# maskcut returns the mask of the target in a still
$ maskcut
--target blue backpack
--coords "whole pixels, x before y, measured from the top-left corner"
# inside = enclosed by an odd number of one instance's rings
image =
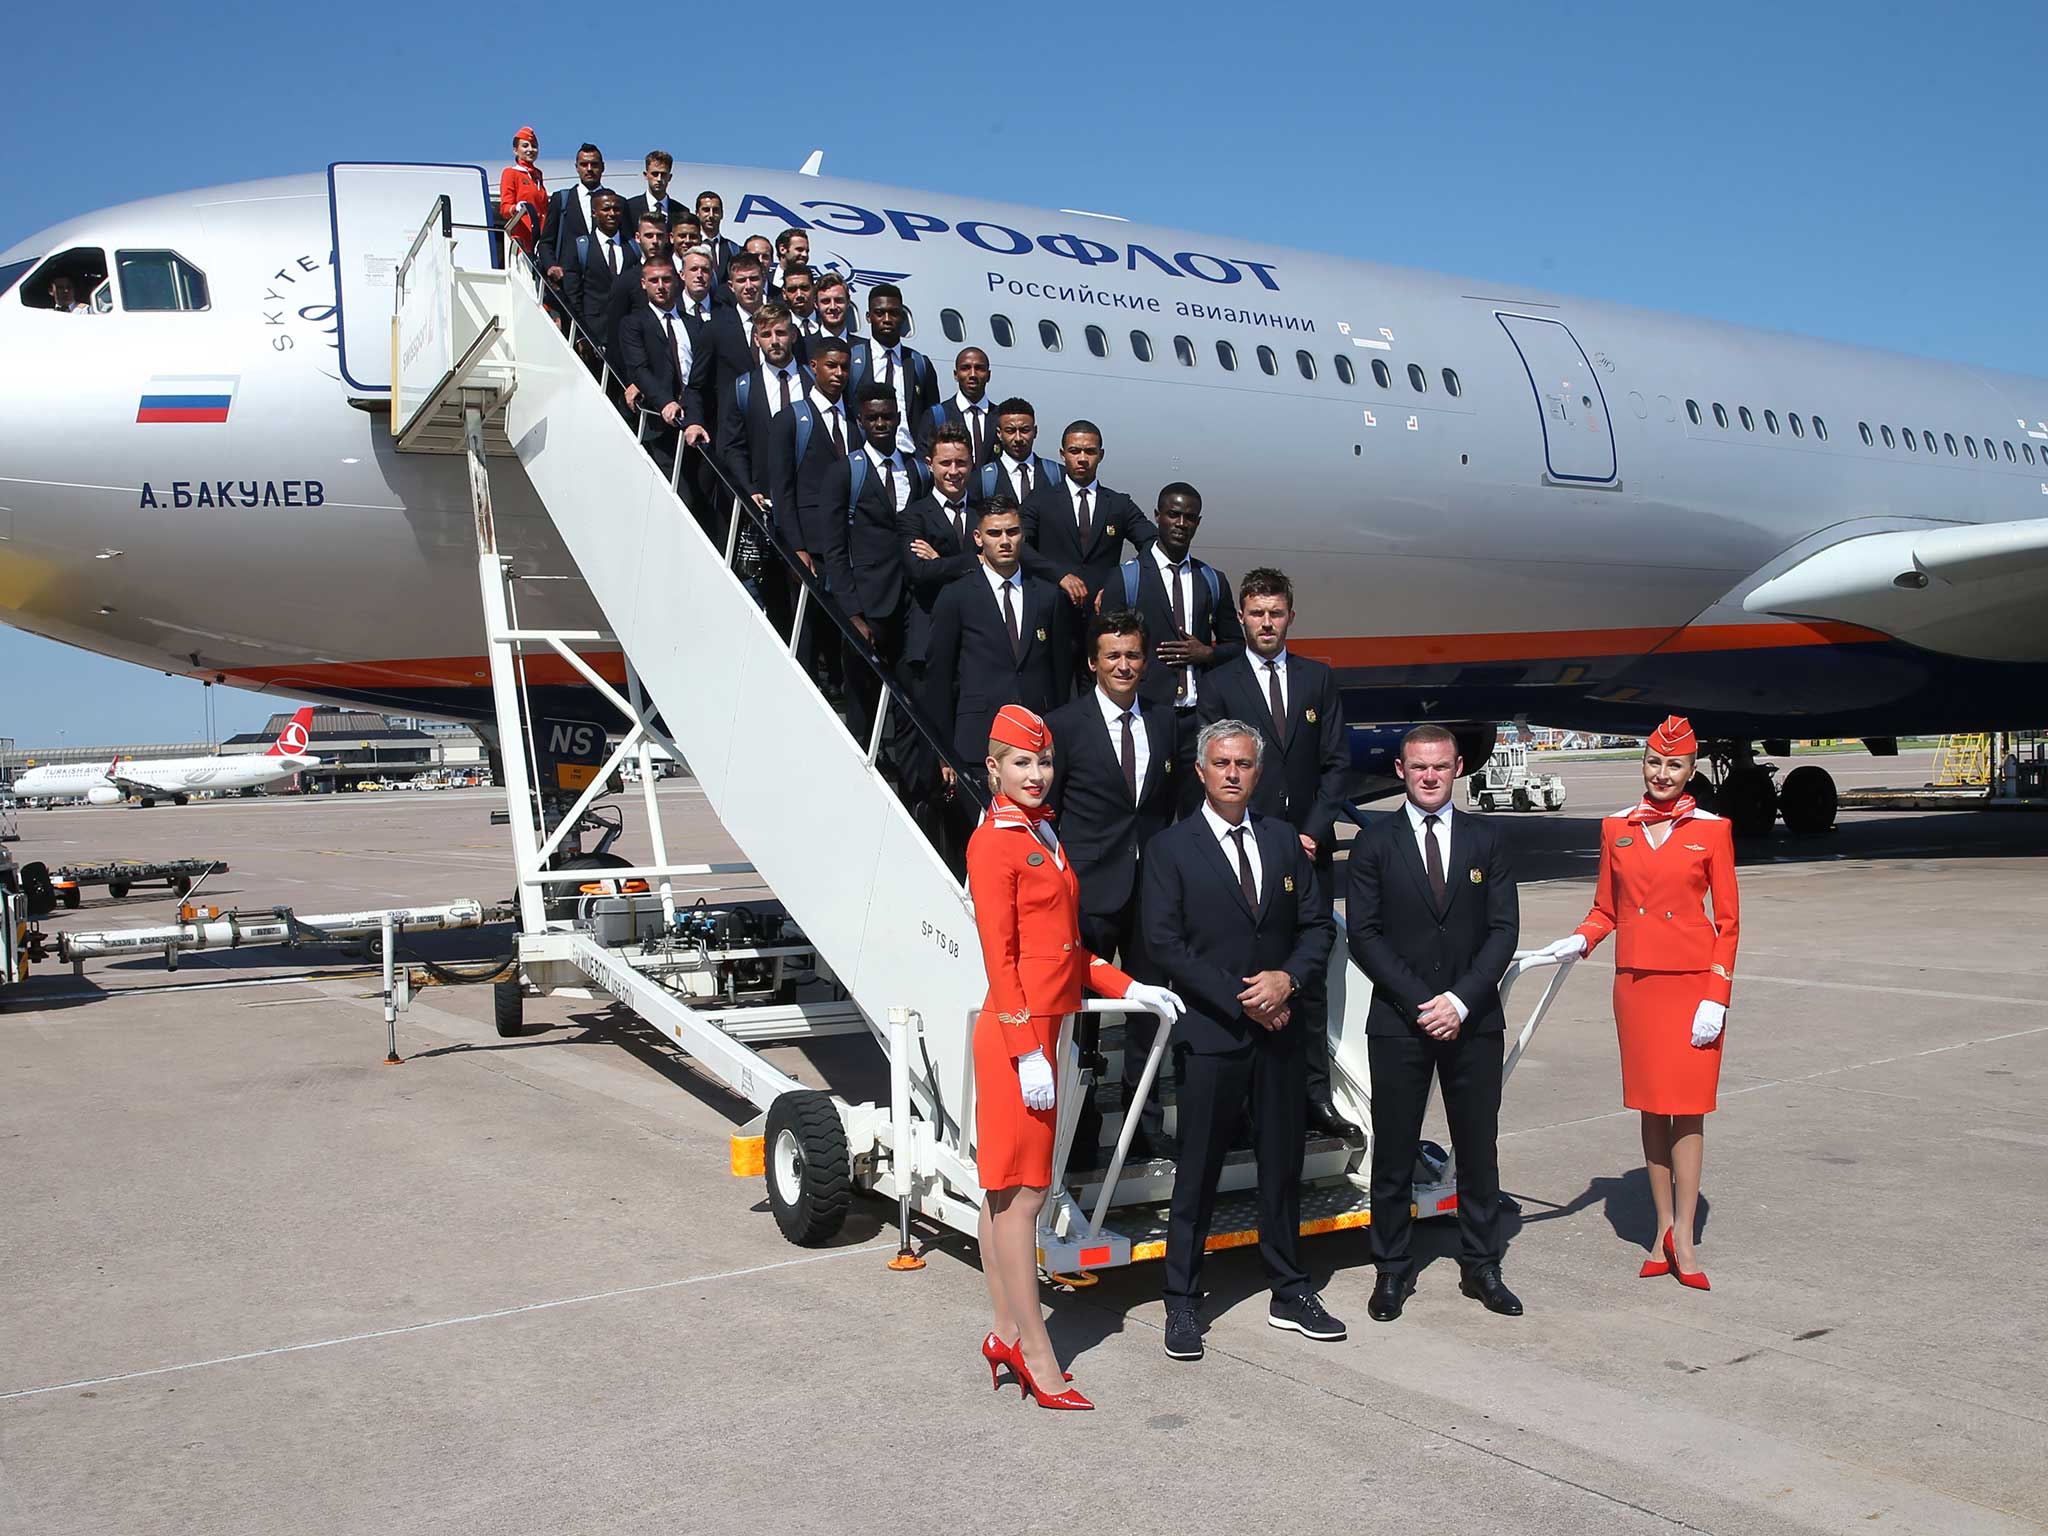
[[[1133,557],[1120,565],[1124,594],[1124,605],[1127,610],[1134,610],[1137,606],[1141,569],[1139,557]],[[1221,604],[1219,578],[1215,570],[1204,563],[1197,561],[1195,567],[1204,579],[1212,601],[1212,611]]]

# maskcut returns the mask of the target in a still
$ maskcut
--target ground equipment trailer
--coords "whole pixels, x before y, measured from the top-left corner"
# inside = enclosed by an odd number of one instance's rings
[[[542,277],[516,246],[494,255],[473,168],[454,179],[475,226],[459,224],[444,196],[424,224],[398,230],[336,197],[337,261],[382,254],[395,261],[391,422],[399,451],[456,456],[467,470],[494,703],[518,880],[520,981],[501,988],[500,1026],[515,1029],[524,992],[613,997],[762,1112],[732,1139],[733,1171],[764,1177],[777,1222],[794,1241],[819,1242],[837,1230],[856,1191],[896,1200],[906,1257],[914,1215],[972,1234],[980,1201],[972,1148],[971,1025],[986,988],[969,899],[877,768],[882,746],[899,717],[945,762],[953,750],[861,642],[811,574],[785,557],[746,496],[724,523],[693,511],[684,492],[685,451],[669,467],[649,455],[603,354],[544,308]],[[675,900],[675,877],[713,871],[669,859],[651,769],[655,748],[688,765],[708,803],[790,923],[768,945],[689,946]],[[1124,1169],[1120,1158],[1066,1177],[1040,1232],[1047,1268],[1080,1272],[1152,1256],[1171,1164]],[[525,682],[529,656],[573,673],[619,717],[623,738],[575,784],[540,783],[539,721]],[[520,570],[501,550],[499,505],[531,487],[607,625],[573,632],[515,615],[542,613],[563,573]],[[790,1078],[756,1047],[857,1030],[872,1033],[889,1061],[890,1102],[854,1104]],[[1356,1124],[1371,1126],[1364,1022],[1370,987],[1337,945],[1330,974],[1336,1103]],[[637,762],[655,854],[643,867],[585,853],[578,830],[615,772]],[[866,740],[856,740],[797,659],[806,625],[876,672],[877,715]],[[1305,1169],[1313,1229],[1364,1224],[1366,1142],[1315,1144]],[[829,998],[705,996],[703,971],[776,948],[834,988]],[[761,527],[751,544],[797,583],[793,633],[778,632],[736,568],[749,518]],[[547,895],[588,884],[599,867],[602,879],[647,884],[631,916]],[[1427,1157],[1415,1199],[1426,1214],[1454,1206],[1454,1173]],[[429,183],[447,167],[335,167],[337,189],[365,175]],[[1060,1102],[1072,1111],[1084,1086],[1069,1050]],[[1253,1187],[1251,1165],[1236,1162],[1224,1174],[1224,1196]],[[1057,1153],[1062,1171],[1071,1159],[1072,1116],[1063,1110]],[[1523,1029],[1524,1044],[1563,980],[1557,973]],[[981,768],[953,761],[971,793]],[[1095,1001],[1092,1012],[1123,1013],[1128,1004]],[[1145,1070],[1156,1080],[1164,1030]]]
[[[58,903],[67,908],[78,908],[83,887],[103,885],[114,900],[124,899],[136,887],[162,885],[174,896],[183,897],[201,880],[212,874],[228,872],[229,867],[224,861],[192,858],[159,861],[125,860],[94,861],[60,866],[48,871],[49,882]]]
[[[1468,806],[1485,813],[1503,810],[1538,811],[1562,809],[1567,791],[1560,775],[1536,773],[1530,765],[1530,749],[1524,742],[1499,742],[1484,767],[1467,778]]]

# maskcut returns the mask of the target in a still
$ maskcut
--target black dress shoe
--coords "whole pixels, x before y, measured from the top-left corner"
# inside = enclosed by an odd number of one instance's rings
[[[1346,1119],[1328,1101],[1310,1101],[1306,1116],[1306,1125],[1309,1133],[1350,1141],[1362,1136],[1362,1129]]]
[[[1148,1133],[1141,1129],[1134,1133],[1126,1158],[1126,1168],[1156,1161],[1171,1154],[1162,1150]]]
[[[1464,1295],[1481,1301],[1488,1310],[1504,1316],[1522,1316],[1524,1309],[1522,1303],[1504,1283],[1498,1265],[1489,1264],[1476,1269],[1461,1279],[1460,1290]]]
[[[1380,1272],[1368,1304],[1368,1314],[1376,1322],[1392,1322],[1400,1317],[1405,1301],[1413,1292],[1413,1283],[1408,1275],[1389,1272]]]
[[[1186,1304],[1174,1304],[1167,1307],[1164,1341],[1165,1351],[1171,1359],[1186,1361],[1200,1360],[1204,1353],[1200,1326],[1195,1308]]]

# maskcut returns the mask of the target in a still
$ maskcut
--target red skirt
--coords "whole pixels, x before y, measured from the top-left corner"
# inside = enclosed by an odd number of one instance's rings
[[[985,1191],[1017,1187],[1044,1188],[1051,1184],[1057,1109],[1031,1110],[1024,1106],[1016,1061],[1010,1054],[1005,1028],[985,1009],[977,1018],[972,1037],[975,1088],[976,1156],[978,1176]],[[1048,1061],[1058,1070],[1057,1046],[1062,1016],[1034,1014],[1030,1025]]]
[[[1677,1115],[1708,1114],[1715,1109],[1724,1035],[1706,1048],[1691,1045],[1692,1022],[1699,1003],[1706,997],[1710,973],[1633,971],[1617,968],[1613,996],[1625,1107],[1650,1113]]]

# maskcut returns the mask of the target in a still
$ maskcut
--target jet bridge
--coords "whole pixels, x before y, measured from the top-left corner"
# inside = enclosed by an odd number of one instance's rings
[[[667,472],[644,450],[613,373],[550,306],[540,272],[513,246],[505,268],[464,265],[464,233],[440,198],[394,274],[392,427],[400,450],[462,458],[471,492],[490,669],[517,866],[522,977],[528,991],[608,994],[763,1112],[733,1137],[733,1172],[763,1175],[779,1226],[794,1242],[822,1243],[837,1231],[856,1192],[896,1201],[907,1257],[914,1214],[972,1234],[982,1193],[974,1173],[971,1030],[986,984],[969,899],[876,767],[880,746],[900,716],[946,759],[951,747],[880,666],[881,702],[868,740],[856,740],[797,659],[805,628],[850,633],[818,582],[801,569],[793,635],[779,633],[734,570],[742,519],[756,516],[744,495],[720,548],[688,506],[681,456]],[[1131,1135],[1111,1086],[1086,1081],[1064,1050],[1055,1183],[1041,1232],[1042,1264],[1053,1272],[1097,1269],[1161,1254],[1171,1162],[1123,1166]],[[691,914],[677,912],[672,882],[689,869],[668,856],[648,758],[655,745],[688,762],[712,809],[776,900],[780,927],[734,935],[690,931]],[[514,619],[521,576],[500,552],[493,517],[493,482],[526,475],[607,624],[581,632],[522,628]],[[538,653],[560,658],[618,715],[625,735],[572,804],[551,803],[537,781],[536,719],[523,691],[523,659]],[[858,1105],[801,1085],[765,1060],[757,1047],[848,1030],[869,1030],[889,1059],[891,1103]],[[1365,1141],[1311,1140],[1305,1165],[1304,1230],[1331,1231],[1368,1221]],[[1337,1107],[1370,1127],[1364,1021],[1370,986],[1336,945],[1329,976]],[[656,852],[649,865],[594,859],[578,840],[612,773],[636,757]],[[1069,1169],[1078,1104],[1097,1091],[1120,1146],[1107,1166]],[[799,1002],[789,987],[741,989],[730,978],[767,962],[833,984],[834,998]],[[1439,1154],[1420,1166],[1415,1202],[1424,1215],[1455,1209],[1455,1175]],[[1223,1195],[1252,1189],[1256,1174],[1247,1154],[1225,1169]],[[1518,1056],[1562,982],[1562,971],[1545,988],[1509,1061]],[[608,682],[592,656],[602,649],[626,655],[624,687]],[[594,880],[643,883],[641,895],[573,894]],[[1143,1072],[1147,1091],[1155,1084],[1168,1032],[1161,1030]],[[501,1028],[519,1016],[519,983],[500,1001]],[[1213,1247],[1251,1240],[1220,1218]],[[770,561],[782,558],[764,528],[755,541]],[[980,784],[979,767],[955,763],[967,788]],[[1090,1012],[1126,1013],[1125,1003],[1092,1001]]]

